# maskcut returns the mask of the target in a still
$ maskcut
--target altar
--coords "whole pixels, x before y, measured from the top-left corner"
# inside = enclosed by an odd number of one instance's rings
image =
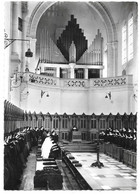
[[[81,132],[79,131],[73,131],[72,134],[72,142],[82,142],[81,137]]]

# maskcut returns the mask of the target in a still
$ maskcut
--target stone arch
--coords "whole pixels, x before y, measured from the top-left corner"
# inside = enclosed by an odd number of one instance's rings
[[[109,59],[108,62],[107,66],[108,68],[108,75],[106,76],[116,76],[117,72],[117,56],[118,50],[117,37],[116,28],[110,13],[109,12],[103,3],[97,2],[81,2],[87,4],[95,11],[96,11],[103,22],[105,26],[107,34],[107,41],[108,59]],[[33,39],[37,38],[36,37],[36,34],[37,26],[42,15],[46,10],[54,4],[57,2],[41,2],[37,4],[33,11],[29,20],[29,22],[27,30],[27,36]]]

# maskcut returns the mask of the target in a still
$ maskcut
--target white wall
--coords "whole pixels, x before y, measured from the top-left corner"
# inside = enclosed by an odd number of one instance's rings
[[[127,94],[133,94],[133,90],[131,88],[125,87],[119,87],[121,88],[115,87],[111,87],[113,88],[102,88],[99,90],[94,90],[89,92],[89,114],[95,113],[96,114],[102,114],[100,113],[106,114],[113,113],[111,114],[116,114],[119,112],[120,114],[124,114],[124,112],[128,113],[132,112],[131,111],[135,113],[137,111],[132,110],[132,107],[130,110],[130,105],[131,103],[129,99],[129,95]],[[111,92],[111,99],[105,97],[108,92]]]
[[[40,111],[44,114],[48,112],[52,114],[58,113],[59,114],[64,114],[65,112],[68,114],[74,114],[72,113],[81,114],[83,113],[88,114],[93,114],[91,113],[99,114],[103,113],[104,114],[117,114],[118,112],[121,114],[128,113],[128,114],[132,112],[135,114],[137,110],[136,109],[134,105],[135,104],[133,96],[133,91],[132,86],[125,86],[117,87],[108,88],[110,87],[105,87],[98,89],[84,90],[86,89],[68,89],[50,88],[34,87],[33,85],[29,85],[28,88],[29,94],[21,103],[22,109],[33,112],[39,113]],[[111,100],[105,98],[106,95],[110,90],[112,95]],[[49,93],[49,97],[45,97],[47,93],[44,94],[42,98],[41,97],[41,90],[45,91]]]
[[[79,114],[88,113],[88,108],[87,104],[88,98],[88,91],[84,90],[62,90],[61,93],[61,100],[60,98],[61,106],[61,113],[73,114],[74,113]]]
[[[9,84],[10,65],[9,67],[10,58],[9,53],[10,55],[10,47],[6,47],[8,48],[4,49],[4,54],[3,52],[4,56],[3,55],[4,59],[4,65],[2,71],[3,69],[2,76],[4,78],[2,78],[4,86],[2,86],[3,88],[3,95],[4,99],[9,100],[10,100],[9,92],[9,88],[10,82]],[[8,39],[9,37],[10,39],[10,23],[11,13],[10,6],[10,2],[5,2],[4,5],[4,17],[5,21],[3,25],[4,25],[4,29]],[[5,44],[4,46],[6,46]],[[2,27],[3,29],[3,26]],[[8,42],[7,43],[8,45]]]

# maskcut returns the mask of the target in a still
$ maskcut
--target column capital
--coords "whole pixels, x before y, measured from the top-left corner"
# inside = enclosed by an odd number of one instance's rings
[[[115,49],[116,49],[118,45],[118,41],[111,41],[113,42],[109,42],[108,41],[107,46],[110,46],[114,48]]]

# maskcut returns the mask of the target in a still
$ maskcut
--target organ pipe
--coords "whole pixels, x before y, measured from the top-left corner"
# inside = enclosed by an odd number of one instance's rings
[[[78,61],[77,64],[85,64],[98,65],[102,65],[103,55],[103,37],[102,39],[101,34],[98,28],[97,34],[94,39],[91,45],[90,46],[84,53]]]
[[[76,19],[74,19],[74,16],[71,16],[71,21],[68,22],[68,24],[57,41],[57,45],[54,43],[49,34],[46,27],[41,31],[40,36],[40,61],[44,62],[55,63],[65,63],[70,62],[74,60],[77,64],[85,64],[98,65],[102,65],[103,55],[103,39],[101,36],[100,30],[98,29],[97,33],[92,43],[88,49],[87,48],[87,41],[81,29],[80,29],[78,24],[76,24]],[[72,56],[74,57],[72,60]],[[76,55],[76,60],[75,58]]]
[[[60,41],[61,39],[60,43],[58,38],[57,45],[60,49],[62,53],[68,61],[69,59],[69,48],[72,42],[73,40],[76,48],[76,61],[78,61],[81,56],[84,52],[85,51],[83,46],[81,45],[85,45],[85,46],[87,50],[87,41],[83,34],[81,29],[80,29],[78,24],[77,23],[77,19],[72,15],[71,14],[71,19],[72,20],[68,21],[68,24],[65,29],[62,33],[60,37]],[[60,44],[61,42],[61,46]]]
[[[46,62],[53,63],[67,63],[67,61],[63,55],[62,54],[58,47],[56,45],[51,38],[46,28],[43,28],[41,32],[40,33],[40,62],[48,63]],[[59,42],[60,46],[61,44],[61,39]]]

